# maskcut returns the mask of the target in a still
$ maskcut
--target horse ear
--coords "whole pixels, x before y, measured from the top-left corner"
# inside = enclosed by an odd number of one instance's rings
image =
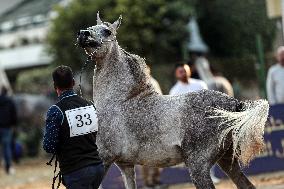
[[[122,19],[122,15],[120,15],[118,19],[119,20],[116,20],[113,24],[112,23],[110,27],[115,31],[118,29],[121,23]]]
[[[97,25],[99,25],[103,24],[102,19],[101,21],[99,14],[99,10],[97,13]]]

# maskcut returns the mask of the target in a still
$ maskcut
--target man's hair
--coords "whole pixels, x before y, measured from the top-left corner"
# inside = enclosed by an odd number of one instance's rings
[[[188,64],[182,63],[178,63],[176,64],[175,65],[175,70],[180,67],[184,67],[186,64],[188,67]]]
[[[194,61],[188,60],[186,64],[190,67],[192,67],[194,65]]]
[[[62,66],[58,66],[53,72],[52,75],[54,83],[54,86],[59,88],[61,89],[65,89],[72,88],[73,86],[73,75],[72,70],[71,68],[67,66],[61,65]]]

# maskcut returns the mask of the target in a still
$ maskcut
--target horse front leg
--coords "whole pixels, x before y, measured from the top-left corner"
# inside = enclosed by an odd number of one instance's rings
[[[126,189],[137,189],[136,185],[135,172],[134,165],[128,165],[120,164],[116,163],[116,164],[119,168],[121,171],[121,172],[125,186]]]

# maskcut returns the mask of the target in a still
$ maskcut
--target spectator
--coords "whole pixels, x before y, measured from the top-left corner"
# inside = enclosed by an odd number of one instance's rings
[[[11,168],[12,154],[12,137],[13,127],[16,126],[17,120],[17,115],[15,105],[12,99],[6,95],[8,91],[4,86],[1,91],[0,100],[0,143],[2,147],[5,165],[5,170],[7,174],[11,174],[13,173],[13,169]]]
[[[208,83],[208,88],[211,90],[219,91],[228,95],[232,97],[234,97],[234,91],[232,86],[230,82],[226,78],[222,76],[222,74],[215,69],[215,68],[210,65],[210,69],[214,77],[212,78],[214,79],[209,82]]]
[[[195,79],[191,78],[191,72],[190,67],[186,64],[177,64],[175,67],[175,76],[177,80],[177,82],[171,89],[169,93],[170,95],[174,95],[185,94],[183,93],[198,91],[204,89],[208,89],[208,88],[205,82],[201,81],[203,80]]]
[[[151,69],[149,65],[147,65],[147,69],[148,73],[150,76],[150,81],[157,93],[158,92],[160,94],[162,94],[162,91],[160,86],[158,82],[155,78],[152,77],[151,73]]]
[[[269,100],[270,105],[280,104],[284,103],[284,84],[283,80],[284,76],[284,46],[280,46],[277,51],[277,57],[278,63],[274,65],[269,69],[266,82],[267,88],[268,102]]]
[[[222,92],[228,95],[233,97],[234,93],[233,88],[230,82],[220,73],[213,67],[212,66],[205,57],[200,57],[196,58],[194,63],[193,63],[189,61],[188,64],[190,65],[191,71],[191,77],[194,78],[203,80],[207,85],[209,90],[213,90]]]

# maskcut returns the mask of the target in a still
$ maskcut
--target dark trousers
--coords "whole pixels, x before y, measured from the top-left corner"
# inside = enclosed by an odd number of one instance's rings
[[[75,171],[67,174],[64,174],[63,177],[64,183],[67,189],[98,189],[103,179],[104,173],[104,167],[102,163],[101,164],[91,165],[88,166]]]
[[[2,153],[4,158],[5,164],[5,169],[7,173],[9,173],[10,165],[11,167],[12,153],[12,145],[11,147],[12,141],[12,129],[8,128],[0,128],[0,144],[2,147]]]

